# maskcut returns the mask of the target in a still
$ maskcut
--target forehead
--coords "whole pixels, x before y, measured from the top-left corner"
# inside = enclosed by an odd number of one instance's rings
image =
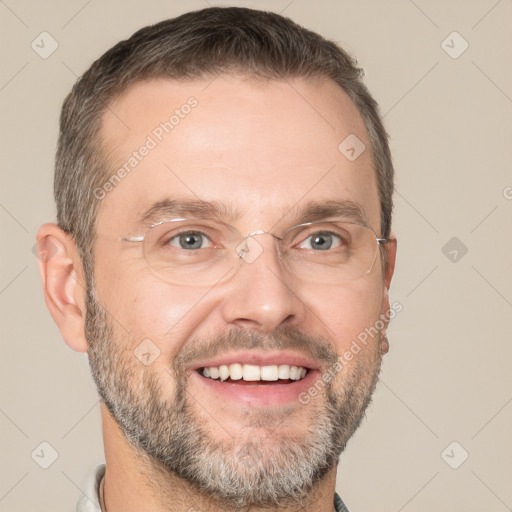
[[[102,189],[97,229],[113,233],[137,230],[148,218],[147,213],[157,205],[184,200],[227,205],[225,212],[237,212],[239,227],[265,229],[279,222],[293,223],[305,204],[342,201],[359,206],[368,224],[378,231],[380,212],[375,173],[370,152],[370,146],[362,119],[350,99],[336,84],[324,78],[308,82],[301,79],[274,80],[270,81],[238,76],[221,75],[200,80],[184,81],[160,79],[137,83],[112,103],[103,117],[100,137],[107,151],[110,169]],[[365,148],[355,160],[353,154]],[[230,223],[238,221],[231,214]]]

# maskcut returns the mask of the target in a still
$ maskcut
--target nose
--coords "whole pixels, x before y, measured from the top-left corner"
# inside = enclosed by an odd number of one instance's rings
[[[304,320],[306,308],[300,297],[300,287],[298,279],[287,271],[278,253],[277,241],[273,236],[266,233],[256,232],[244,240],[243,245],[236,251],[242,254],[244,259],[239,261],[237,270],[227,284],[225,291],[225,298],[222,304],[222,314],[226,324],[233,324],[239,327],[254,329],[263,334],[269,334],[282,324],[293,325],[298,325]]]

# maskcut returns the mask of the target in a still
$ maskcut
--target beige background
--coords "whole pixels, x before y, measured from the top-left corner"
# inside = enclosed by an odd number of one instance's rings
[[[399,240],[397,265],[390,298],[403,304],[403,310],[392,322],[390,332],[391,352],[386,356],[381,381],[365,421],[341,457],[337,488],[352,512],[512,511],[512,380],[510,368],[512,357],[512,223],[512,177],[510,151],[512,136],[512,2],[508,0],[441,1],[337,1],[271,0],[222,3],[272,9],[347,46],[357,57],[366,74],[365,81],[380,104],[391,139],[397,174],[394,230]],[[0,71],[0,102],[2,107],[0,214],[2,233],[0,303],[2,339],[0,413],[1,448],[0,511],[72,511],[90,468],[104,460],[98,401],[85,356],[66,347],[45,307],[32,249],[39,224],[55,218],[52,190],[53,161],[61,103],[78,75],[113,44],[143,26],[191,10],[221,3],[198,1],[49,0],[44,2],[0,0],[2,64]],[[42,31],[48,31],[60,46],[51,56],[43,60],[30,46]],[[45,440],[60,456],[47,470],[40,468],[30,455]],[[458,469],[451,468],[462,461],[465,450],[470,456]],[[466,42],[470,47],[455,59]],[[444,451],[454,440],[460,444]]]

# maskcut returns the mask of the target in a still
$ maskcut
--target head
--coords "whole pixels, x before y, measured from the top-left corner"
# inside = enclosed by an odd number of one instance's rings
[[[393,168],[386,135],[375,102],[361,80],[359,67],[339,46],[281,16],[242,8],[209,8],[146,27],[107,51],[75,84],[62,109],[55,175],[57,225],[43,225],[38,235],[41,248],[53,255],[40,262],[47,304],[66,342],[75,350],[88,352],[92,374],[107,414],[142,461],[162,475],[175,475],[213,497],[240,506],[277,504],[304,499],[314,486],[336,468],[340,453],[360,423],[377,382],[382,356],[387,350],[386,328],[390,317],[388,291],[394,267],[396,242],[391,233]],[[200,279],[166,281],[149,266],[141,243],[126,242],[147,234],[148,224],[168,220],[172,204],[175,218],[191,214],[182,205],[193,200],[201,216],[227,223],[245,235],[260,230],[277,236],[257,235],[260,255],[249,263],[243,262],[225,278],[207,285]],[[342,202],[346,213],[356,214],[386,243],[378,246],[375,262],[366,274],[349,281],[306,280],[283,264],[276,239],[295,225],[334,215],[324,206]],[[201,369],[239,357],[256,364],[292,361],[307,368],[305,382],[266,384],[296,390],[270,393],[268,400],[240,390],[245,385],[219,381],[218,386],[239,386],[232,396],[200,375]],[[379,326],[351,358],[345,356],[363,331]],[[356,140],[357,158],[348,158],[342,143]]]

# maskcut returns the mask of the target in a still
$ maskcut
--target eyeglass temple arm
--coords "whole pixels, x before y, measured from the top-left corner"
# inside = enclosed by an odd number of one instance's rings
[[[125,237],[120,238],[121,241],[130,242],[141,242],[144,240],[144,236],[141,236],[137,237],[133,237],[129,238]]]

